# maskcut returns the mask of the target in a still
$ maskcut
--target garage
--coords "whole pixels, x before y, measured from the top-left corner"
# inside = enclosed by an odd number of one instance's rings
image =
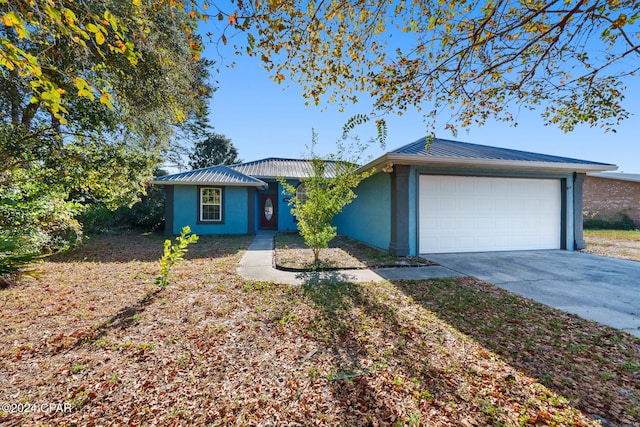
[[[469,176],[425,175],[419,175],[418,199],[418,249],[420,254],[437,253],[552,249],[561,249],[562,204],[560,179],[516,178]]]

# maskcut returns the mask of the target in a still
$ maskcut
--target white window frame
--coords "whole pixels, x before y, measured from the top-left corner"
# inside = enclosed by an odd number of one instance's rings
[[[199,221],[206,223],[221,223],[223,218],[223,195],[222,188],[218,187],[199,187]],[[218,219],[204,219],[204,206],[219,206],[219,210]],[[204,200],[205,191],[209,191],[213,190],[218,193],[218,203],[213,203],[209,202],[205,203]]]
[[[297,198],[299,202],[304,203],[307,199],[305,183],[300,183],[296,188],[296,198]]]

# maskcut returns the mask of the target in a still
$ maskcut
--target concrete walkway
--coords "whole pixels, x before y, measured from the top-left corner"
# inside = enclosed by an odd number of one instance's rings
[[[274,282],[299,285],[301,284],[327,282],[376,282],[386,280],[421,280],[434,278],[457,277],[464,275],[444,267],[438,266],[412,267],[397,267],[374,269],[324,271],[316,272],[294,272],[278,270],[274,266],[274,237],[277,232],[260,230],[240,261],[237,271],[240,276],[249,280]]]

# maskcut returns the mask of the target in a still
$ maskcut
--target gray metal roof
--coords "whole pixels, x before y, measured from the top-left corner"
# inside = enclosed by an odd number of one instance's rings
[[[640,182],[640,174],[635,174],[615,172],[601,172],[597,173],[591,173],[587,175],[599,178],[612,179],[634,182]]]
[[[497,160],[531,162],[540,162],[585,165],[596,165],[611,166],[605,163],[602,163],[523,151],[468,143],[441,139],[434,139],[427,148],[426,143],[426,137],[419,140],[389,152],[395,154],[403,154],[439,158],[452,158],[486,160]]]
[[[276,158],[269,158],[233,165],[229,167],[243,174],[265,179],[266,178],[274,178],[278,177],[287,178],[297,178],[308,177],[313,174],[312,165],[309,160]],[[330,161],[325,161],[327,168],[325,172],[326,176],[330,178],[335,176],[335,172],[336,162]]]
[[[213,184],[217,185],[238,186],[250,186],[263,187],[268,185],[260,180],[224,165],[215,166],[184,172],[164,176],[154,179],[153,184],[168,184],[177,185],[181,184],[190,185],[194,184],[209,185]]]

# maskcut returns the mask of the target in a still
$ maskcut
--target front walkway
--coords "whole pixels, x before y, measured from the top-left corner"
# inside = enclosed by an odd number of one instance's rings
[[[237,271],[240,276],[247,280],[264,281],[298,285],[310,283],[331,282],[350,282],[354,283],[389,280],[422,280],[426,279],[463,276],[461,274],[441,266],[401,267],[382,268],[373,270],[368,269],[309,272],[293,272],[277,270],[274,266],[274,239],[276,232],[260,230],[240,261]]]

